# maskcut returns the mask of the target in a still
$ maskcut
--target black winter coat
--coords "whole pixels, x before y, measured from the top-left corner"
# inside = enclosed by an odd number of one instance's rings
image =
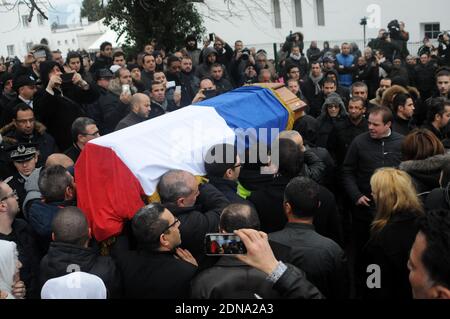
[[[348,117],[343,121],[336,123],[334,131],[330,135],[328,145],[330,152],[335,159],[339,167],[343,164],[348,150],[351,144],[356,137],[368,131],[368,124],[366,119],[364,117],[358,125],[353,124]]]
[[[47,280],[63,276],[72,271],[80,271],[96,275],[102,279],[107,289],[109,298],[120,298],[122,289],[120,273],[113,259],[108,256],[100,256],[99,252],[92,248],[87,248],[63,243],[51,242],[47,255],[42,258],[40,265],[40,286],[42,287]],[[71,265],[77,265],[77,269],[70,269]]]
[[[440,210],[438,209],[450,210],[450,187],[448,188],[444,188],[446,189],[440,188],[434,189],[428,196],[425,203],[425,207],[427,212],[431,210]]]
[[[290,255],[287,260],[281,260],[284,262],[290,263],[301,269],[305,272],[308,279],[313,284],[328,298],[333,299],[345,299],[349,297],[349,271],[347,267],[347,259],[343,250],[335,242],[328,238],[319,235],[314,229],[314,225],[295,223],[288,223],[283,230],[275,233],[269,234],[269,238],[274,241],[291,247]]]
[[[279,175],[271,184],[267,184],[265,188],[251,193],[249,199],[256,207],[260,220],[261,226],[261,230],[270,233],[282,230],[286,226],[287,220],[283,210],[284,192],[287,185],[291,179]],[[330,238],[340,244],[342,243],[342,231],[340,225],[335,199],[333,194],[325,188],[320,186],[319,198],[321,205],[317,212],[313,222],[316,228],[317,232],[323,236]]]
[[[59,149],[64,150],[70,147],[72,143],[71,128],[73,122],[78,118],[87,115],[81,104],[93,103],[99,97],[98,93],[95,89],[83,90],[73,84],[63,88],[63,96],[58,89],[53,90],[56,94],[52,95],[45,90],[41,90],[39,95],[35,97],[34,109],[36,118],[40,120],[48,129],[49,134],[53,136]]]
[[[224,208],[230,203],[223,194],[210,184],[204,184],[199,187],[200,194],[197,199],[196,206],[184,208],[177,207],[171,203],[164,206],[172,212],[172,214],[180,220],[181,224],[179,228],[182,240],[182,247],[190,251],[197,261],[201,261],[204,256],[204,238],[207,233],[217,233],[221,214]]]
[[[371,192],[370,179],[373,174],[378,168],[387,167],[397,167],[401,161],[401,145],[405,136],[392,132],[390,136],[379,140],[372,139],[368,132],[360,135],[354,139],[347,153],[343,166],[343,183],[348,195],[354,204],[364,195],[370,198]]]
[[[173,252],[163,252],[142,250],[134,251],[127,250],[128,245],[127,240],[123,237],[119,237],[112,251],[112,255],[116,262],[120,270],[123,282],[123,293],[124,298],[141,299],[185,299],[189,297],[190,283],[197,271],[197,267],[175,257]]]
[[[252,203],[244,199],[237,194],[238,183],[234,181],[223,179],[225,178],[209,177],[209,183],[216,187],[229,201],[231,203],[244,204],[248,205],[252,205]]]
[[[410,212],[404,213],[396,213],[382,230],[372,236],[364,249],[363,255],[365,268],[369,265],[375,264],[380,266],[381,274],[381,289],[365,289],[364,297],[371,299],[412,299],[412,292],[409,280],[409,272],[407,265],[409,254],[415,239],[418,229],[415,223],[418,215]]]
[[[97,87],[100,94],[99,99],[94,103],[87,107],[88,111],[96,123],[101,135],[106,135],[113,132],[119,121],[123,119],[127,115],[129,111],[129,106],[121,101],[119,96],[108,90],[101,87]]]
[[[273,284],[266,280],[267,275],[262,272],[239,261],[233,257],[225,257],[220,258],[213,267],[205,270],[195,277],[192,283],[191,298],[198,299],[254,299],[256,294],[264,299],[275,299],[281,296],[272,288]]]

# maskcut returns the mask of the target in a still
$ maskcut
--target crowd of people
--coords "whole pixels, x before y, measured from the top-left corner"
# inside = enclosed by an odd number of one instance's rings
[[[197,36],[186,36],[185,47],[170,53],[153,39],[135,56],[128,56],[105,41],[93,62],[85,52],[71,52],[64,58],[56,48],[38,45],[22,60],[0,61],[0,254],[0,298],[193,298],[210,299],[233,298],[373,299],[450,298],[450,36],[443,32],[436,49],[427,38],[415,57],[407,49],[409,35],[403,22],[392,21],[361,53],[356,44],[346,43],[332,49],[327,41],[321,51],[314,40],[306,51],[302,33],[288,35],[275,61],[268,58],[267,52],[245,47],[243,41],[235,41],[234,48],[217,34],[198,48]],[[162,175],[158,185],[159,203],[149,203],[126,222],[122,234],[110,239],[106,245],[95,240],[84,213],[78,208],[74,166],[87,143],[94,139],[222,94],[247,84],[281,82],[307,105],[291,131],[282,132],[274,142],[279,151],[279,164],[274,168],[267,153],[252,164],[248,159],[251,149],[240,155],[234,145],[223,144],[212,147],[206,157],[207,182],[200,183],[190,172],[174,170]],[[205,256],[204,236],[211,233],[237,234],[245,244],[246,254],[218,257]],[[368,284],[373,264],[379,266],[380,273],[372,286]],[[66,287],[75,278],[79,287]]]

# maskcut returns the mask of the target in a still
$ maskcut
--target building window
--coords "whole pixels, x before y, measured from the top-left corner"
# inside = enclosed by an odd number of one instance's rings
[[[316,0],[317,21],[317,22],[319,26],[325,26],[325,19],[324,0]]]
[[[61,41],[58,40],[57,42],[58,46],[61,46]]]
[[[68,40],[65,40],[65,44],[68,45]]]
[[[14,45],[8,45],[7,48],[8,56],[15,56],[15,49]]]
[[[302,4],[301,0],[294,0],[294,9],[295,15],[296,27],[303,27],[302,9]]]
[[[29,26],[28,17],[30,16],[26,15],[22,15],[21,17],[22,21],[22,24],[24,28],[28,28]]]
[[[72,44],[76,44],[76,40],[74,39],[72,39]]]
[[[27,42],[26,44],[27,52],[30,52],[33,46],[33,42]]]
[[[428,24],[424,24],[424,32],[425,30],[424,36],[429,38],[430,39],[437,39],[440,33],[440,23],[426,23]]]
[[[39,26],[43,26],[45,24],[45,20],[41,14],[38,14],[37,17],[38,24]]]
[[[274,16],[274,20],[275,28],[281,29],[281,16],[280,1],[278,0],[272,0],[273,10]]]

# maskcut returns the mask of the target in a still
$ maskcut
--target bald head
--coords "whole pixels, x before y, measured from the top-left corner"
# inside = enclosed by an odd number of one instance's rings
[[[186,171],[178,170],[171,170],[162,176],[160,181],[158,185],[159,194],[161,198],[162,203],[176,203],[180,199],[188,196],[195,190],[195,186],[197,183],[195,177],[190,173]]]
[[[146,95],[141,93],[136,93],[138,94],[133,95],[131,102],[131,111],[144,118],[148,118],[151,109],[150,104],[150,100],[149,96]]]
[[[303,149],[304,143],[302,136],[296,131],[290,130],[292,131],[284,131],[279,134],[279,139],[287,139],[292,141],[302,149]]]
[[[68,207],[61,209],[55,217],[52,223],[53,238],[55,242],[59,242],[69,244],[80,246],[86,246],[89,240],[89,228],[87,220],[85,216],[81,210],[76,207]]]
[[[45,167],[55,166],[59,165],[67,169],[67,168],[75,166],[73,160],[66,155],[64,154],[53,154],[48,157],[46,162]]]
[[[232,233],[236,230],[243,229],[251,229],[260,230],[260,223],[258,215],[255,209],[249,205],[243,204],[231,204],[224,209],[221,215],[220,220],[220,231],[227,233]]]

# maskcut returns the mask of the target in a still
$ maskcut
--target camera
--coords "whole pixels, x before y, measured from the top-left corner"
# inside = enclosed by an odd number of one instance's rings
[[[444,36],[449,34],[445,31],[441,32],[438,36],[438,42],[440,43],[444,43],[445,41]]]
[[[390,36],[390,32],[384,32],[382,35],[382,39],[386,39]]]
[[[364,26],[368,24],[368,22],[367,17],[365,17],[361,19],[360,24],[362,26]]]
[[[242,57],[241,55],[242,60],[247,61],[249,60],[250,54],[251,54],[249,49],[248,48],[244,48],[242,51]]]

